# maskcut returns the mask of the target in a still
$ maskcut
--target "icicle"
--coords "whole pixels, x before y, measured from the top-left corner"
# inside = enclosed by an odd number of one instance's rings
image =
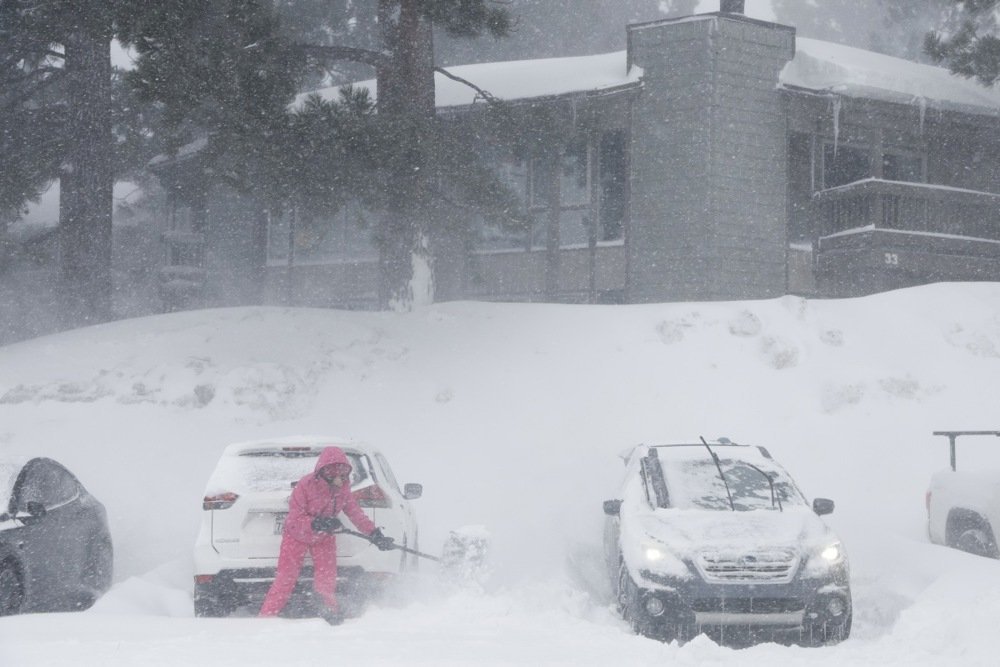
[[[834,155],[836,156],[839,144],[840,123],[840,119],[842,104],[841,96],[834,95],[832,99],[833,124],[834,144]]]

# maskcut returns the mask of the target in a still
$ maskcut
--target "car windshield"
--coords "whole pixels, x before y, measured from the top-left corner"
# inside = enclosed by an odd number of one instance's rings
[[[298,450],[284,449],[260,449],[241,453],[236,457],[237,473],[248,491],[288,491],[291,486],[305,475],[314,471],[317,459],[321,450],[317,449]],[[355,452],[345,452],[352,467],[351,478],[351,487],[356,486],[368,478],[368,472],[361,460],[361,455]]]
[[[807,505],[805,500],[783,470],[762,461],[751,465],[744,461],[720,458],[720,465],[725,478],[724,482],[714,461],[707,456],[702,459],[691,459],[675,461],[664,461],[662,466],[670,494],[670,504],[674,507],[696,509],[746,511],[760,509],[778,509],[779,503],[783,507]],[[773,479],[775,499],[772,503],[771,485],[762,473],[752,466],[755,465]],[[729,493],[732,497],[732,506],[729,499]]]

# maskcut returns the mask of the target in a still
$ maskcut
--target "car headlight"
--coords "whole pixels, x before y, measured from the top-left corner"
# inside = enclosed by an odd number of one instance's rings
[[[819,550],[819,556],[822,561],[830,565],[836,564],[840,562],[844,559],[844,550],[842,545],[839,541],[831,543]]]
[[[642,546],[642,554],[646,562],[652,564],[660,562],[664,560],[668,556],[668,552],[663,547],[653,544],[647,544]]]

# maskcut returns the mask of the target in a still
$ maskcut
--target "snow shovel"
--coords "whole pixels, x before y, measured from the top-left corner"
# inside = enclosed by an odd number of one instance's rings
[[[489,534],[483,526],[467,526],[452,531],[444,544],[442,557],[438,557],[394,543],[392,548],[440,563],[444,569],[452,572],[461,579],[479,581],[484,578],[486,570],[486,558],[489,546]],[[365,534],[342,527],[334,533],[351,535],[372,542],[372,538]]]
[[[441,562],[443,560],[439,557],[415,550],[399,544],[393,543],[392,549],[398,550],[437,562]],[[333,534],[346,534],[364,539],[370,542],[374,543],[372,538],[368,535],[345,528],[340,528]]]

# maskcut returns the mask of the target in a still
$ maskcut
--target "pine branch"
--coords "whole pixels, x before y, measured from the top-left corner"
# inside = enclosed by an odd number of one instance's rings
[[[295,44],[293,48],[304,55],[327,61],[351,61],[366,64],[376,68],[380,68],[390,66],[392,61],[390,55],[386,53],[363,48],[342,46],[327,46],[307,44]]]

